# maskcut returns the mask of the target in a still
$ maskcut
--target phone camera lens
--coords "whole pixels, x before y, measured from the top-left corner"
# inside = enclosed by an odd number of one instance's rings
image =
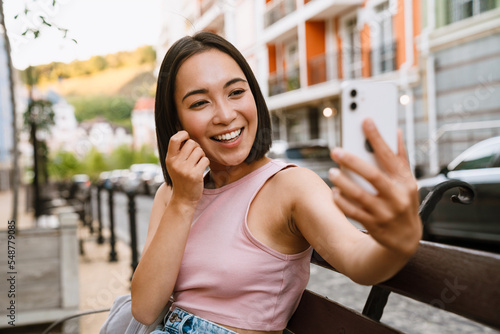
[[[357,92],[354,88],[350,93],[351,97],[356,97],[357,93]]]
[[[353,111],[357,108],[357,104],[354,102],[353,101],[350,105],[350,109]]]

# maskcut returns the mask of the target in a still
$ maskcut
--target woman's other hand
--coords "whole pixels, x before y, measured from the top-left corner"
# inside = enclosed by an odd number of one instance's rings
[[[416,250],[422,235],[422,224],[418,214],[419,200],[416,180],[413,176],[407,158],[401,132],[398,133],[398,154],[394,153],[385,142],[379,133],[371,119],[366,119],[363,124],[363,130],[366,136],[374,150],[376,158],[383,170],[364,161],[358,157],[339,148],[334,149],[331,153],[332,158],[344,169],[350,170],[358,174],[371,183],[377,191],[376,195],[366,191],[352,181],[340,169],[331,169],[330,178],[334,184],[333,193],[335,202],[345,215],[361,223],[372,237],[381,245],[404,256],[411,256]]]
[[[173,196],[197,203],[201,197],[203,189],[203,175],[205,170],[209,165],[209,161],[199,144],[190,138],[188,133],[182,130],[178,132],[170,139],[168,151],[166,157],[166,163],[167,169],[172,181]]]

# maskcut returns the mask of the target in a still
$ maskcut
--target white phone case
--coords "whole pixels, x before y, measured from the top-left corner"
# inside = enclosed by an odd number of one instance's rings
[[[398,104],[397,89],[396,85],[388,82],[360,81],[347,81],[342,84],[342,93],[341,97],[342,109],[341,113],[342,121],[342,146],[345,150],[358,156],[368,162],[381,168],[377,162],[373,152],[370,152],[370,149],[362,129],[362,121],[368,117],[372,118],[378,130],[386,142],[393,151],[397,153],[397,114]],[[375,188],[367,181],[355,173],[348,170],[344,170],[348,176],[358,184],[371,193],[376,193]]]

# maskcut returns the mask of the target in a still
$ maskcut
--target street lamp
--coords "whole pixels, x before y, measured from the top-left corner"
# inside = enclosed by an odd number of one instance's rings
[[[335,142],[334,123],[334,117],[337,113],[337,109],[329,107],[325,107],[323,110],[323,115],[326,119],[327,124],[328,142],[329,147],[333,147],[335,146]]]

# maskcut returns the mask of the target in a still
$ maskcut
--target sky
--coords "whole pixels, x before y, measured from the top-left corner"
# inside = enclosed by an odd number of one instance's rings
[[[13,64],[18,69],[23,69],[31,65],[47,64],[51,62],[70,62],[74,60],[85,60],[94,55],[103,55],[120,51],[128,51],[144,45],[157,45],[160,33],[162,0],[56,0],[56,7],[52,6],[52,0],[4,0],[4,10],[6,18],[6,23],[11,43]],[[53,23],[59,27],[68,29],[67,37],[63,39],[63,33],[56,29],[46,27],[38,16],[44,16],[47,21]],[[21,36],[27,27],[42,27],[39,38],[35,39],[31,36]],[[26,5],[31,10],[26,17],[23,13]],[[17,19],[13,18],[20,13]],[[71,40],[75,39],[77,43]]]

